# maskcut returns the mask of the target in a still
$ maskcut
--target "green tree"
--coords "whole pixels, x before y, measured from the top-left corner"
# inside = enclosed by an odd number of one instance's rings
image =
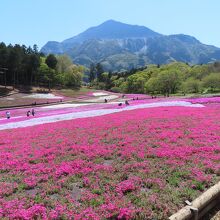
[[[66,55],[60,55],[62,56],[58,56],[57,59],[57,63],[56,68],[57,72],[62,73],[64,73],[68,71],[69,67],[73,64],[70,58],[71,57],[69,57]]]
[[[210,75],[206,76],[203,80],[203,86],[206,88],[210,88],[211,92],[216,91],[214,90],[219,90],[220,88],[220,73],[211,73]]]
[[[7,64],[9,68],[9,75],[7,76],[13,85],[13,89],[14,87],[15,89],[16,81],[19,81],[15,79],[17,78],[18,80],[18,74],[21,67],[22,61],[21,47],[20,46],[16,44],[13,48],[10,44],[9,49],[8,60]]]
[[[46,63],[45,64],[44,59],[41,63],[38,73],[37,78],[38,84],[44,85],[48,86],[49,92],[51,88],[56,82],[55,79],[55,70],[51,69],[53,68],[48,67]]]
[[[38,55],[33,53],[34,54],[30,54],[29,56],[28,63],[28,69],[30,73],[30,86],[32,86],[35,76],[36,73],[40,65],[40,59]]]
[[[196,65],[194,66],[193,66],[190,72],[190,75],[196,79],[201,80],[207,75],[208,75],[209,71],[209,66],[207,65]]]
[[[165,95],[168,96],[172,93],[175,93],[179,87],[180,86],[180,82],[179,73],[178,71],[170,71],[165,70],[165,71],[160,72],[157,77],[158,81],[159,87],[160,92]]]
[[[149,79],[149,75],[148,72],[146,72],[140,71],[142,72],[137,72],[137,73],[132,75],[127,78],[127,88],[128,92],[135,93],[144,93],[144,89],[146,81]]]
[[[181,88],[181,89],[184,94],[189,93],[198,93],[200,91],[201,85],[201,81],[197,79],[192,78],[188,78],[185,82],[182,83]]]
[[[53,54],[49,54],[46,59],[45,62],[48,66],[49,67],[53,69],[55,69],[58,61],[57,60],[57,59]]]
[[[72,65],[67,69],[69,70],[64,73],[64,82],[66,86],[71,87],[78,89],[81,86],[82,82],[84,68],[81,66]]]
[[[112,76],[111,72],[103,72],[101,77],[103,82],[104,88],[106,90],[110,89],[112,87],[111,76]]]
[[[96,68],[94,64],[93,63],[90,65],[89,74],[89,81],[90,83],[93,82],[96,77]]]
[[[35,43],[33,46],[33,51],[35,54],[39,54],[38,49],[38,47]]]
[[[102,63],[97,63],[96,66],[96,70],[97,80],[100,82],[102,82],[103,78],[102,80],[102,73],[104,73],[104,70],[101,64]]]
[[[155,77],[151,77],[145,84],[145,93],[153,95],[158,94],[160,91],[159,82],[158,84],[158,79]]]

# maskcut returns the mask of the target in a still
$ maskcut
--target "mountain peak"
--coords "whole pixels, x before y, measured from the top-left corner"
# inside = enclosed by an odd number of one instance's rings
[[[143,30],[153,32],[159,35],[161,34],[155,32],[144,26],[136,25],[127,24],[122,22],[117,21],[112,19],[109,20],[107,20],[98,26],[94,28],[102,27],[106,27],[113,28],[113,29],[117,27],[122,28],[121,32],[122,31],[126,29],[133,29],[134,31],[142,29]],[[119,31],[121,30],[116,30]],[[147,35],[145,36],[148,37]],[[146,33],[148,34],[150,33]]]
[[[123,23],[112,19],[108,19],[110,20],[107,20],[101,24],[110,24],[119,23]]]
[[[64,44],[80,43],[86,40],[97,39],[104,39],[102,40],[109,39],[119,39],[140,38],[149,38],[154,37],[161,36],[161,34],[155,32],[148,28],[143,26],[133,25],[127,24],[113,20],[108,20],[103,23],[97,26],[93,27],[90,28],[78,35],[72,38],[63,41]]]
[[[101,26],[106,26],[113,25],[128,26],[136,26],[138,25],[134,25],[128,24],[118,21],[112,19],[108,20],[107,20],[96,27]]]

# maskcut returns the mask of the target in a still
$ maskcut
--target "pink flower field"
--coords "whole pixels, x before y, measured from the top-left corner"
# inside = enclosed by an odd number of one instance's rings
[[[206,103],[204,108],[172,107],[162,107],[131,110],[90,118],[84,118],[39,125],[30,127],[5,130],[0,131],[0,219],[110,219],[166,219],[184,205],[184,200],[193,200],[205,190],[220,180],[220,103],[211,104],[207,101],[199,101],[193,100],[197,103]]]

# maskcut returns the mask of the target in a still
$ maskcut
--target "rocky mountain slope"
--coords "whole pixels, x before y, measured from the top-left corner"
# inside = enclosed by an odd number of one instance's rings
[[[203,44],[194,37],[182,34],[176,35],[163,35],[155,32],[143,26],[124,24],[120,22],[109,20],[96,27],[92,27],[76,36],[65,40],[63,42],[49,41],[46,45],[42,47],[41,52],[47,54],[51,53],[58,54],[67,54],[72,58],[74,63],[84,65],[88,67],[92,63],[101,62],[106,70],[115,70],[130,69],[134,67],[137,67],[152,63],[159,64],[163,64],[175,61],[180,61],[193,64],[208,63],[216,60],[220,60],[220,49],[216,47]]]

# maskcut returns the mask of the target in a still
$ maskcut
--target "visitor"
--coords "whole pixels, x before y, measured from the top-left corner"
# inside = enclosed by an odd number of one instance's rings
[[[31,112],[33,117],[34,115],[35,117],[35,110],[33,108]]]
[[[122,106],[122,103],[119,103],[118,106]]]
[[[27,112],[27,117],[29,117],[31,113],[31,111],[29,109]]]
[[[129,103],[126,99],[125,104],[128,105],[129,105]]]
[[[11,115],[10,117],[10,112],[8,110],[6,113],[6,118],[9,119],[10,119]]]
[[[105,101],[105,103],[109,102],[106,100],[108,99],[103,100]]]

